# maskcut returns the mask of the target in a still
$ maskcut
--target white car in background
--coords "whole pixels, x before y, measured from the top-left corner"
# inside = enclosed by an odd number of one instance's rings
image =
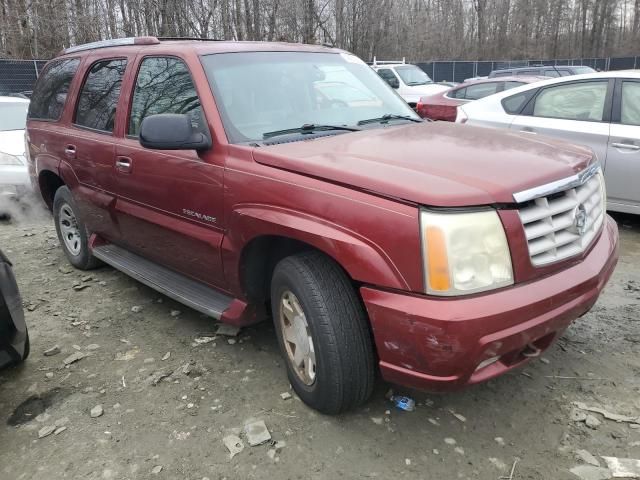
[[[589,146],[595,153],[604,169],[608,197],[607,210],[640,214],[640,70],[595,73],[551,79],[519,87],[459,106],[456,122],[480,126],[509,129],[531,135],[539,134],[555,137],[577,144]]]
[[[25,155],[25,142],[24,138],[27,112],[29,105],[29,100],[15,97],[6,97],[0,96],[0,197],[20,197],[31,191],[31,187]]]
[[[401,61],[378,61],[374,56],[374,61],[370,66],[384,80],[413,108],[415,108],[417,103],[422,96],[430,96],[448,90],[452,85],[440,84],[436,83],[421,69],[417,66],[412,64],[407,64],[404,59]]]

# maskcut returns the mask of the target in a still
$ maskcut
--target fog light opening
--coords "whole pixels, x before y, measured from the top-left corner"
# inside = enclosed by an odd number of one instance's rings
[[[496,357],[491,357],[481,362],[477,367],[475,371],[477,371],[476,372],[493,364],[497,362],[501,357],[499,356],[494,356]]]

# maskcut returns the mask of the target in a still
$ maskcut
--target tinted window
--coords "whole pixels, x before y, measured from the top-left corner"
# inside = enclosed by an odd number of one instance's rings
[[[586,74],[593,73],[596,71],[592,68],[587,66],[580,66],[578,67],[573,67],[572,69],[574,74],[578,75],[579,74]]]
[[[0,102],[0,131],[19,130],[25,130],[27,111],[29,104],[28,102]]]
[[[504,90],[508,90],[514,88],[524,85],[526,83],[515,81],[507,81],[504,86]]]
[[[137,136],[143,119],[149,115],[169,113],[176,114],[186,114],[190,116],[192,125],[195,129],[205,129],[206,127],[199,99],[187,67],[181,60],[169,57],[149,57],[142,61],[138,74],[134,91],[128,130],[128,134]]]
[[[524,70],[516,71],[516,75],[521,76],[535,76],[540,74],[540,70],[538,69],[534,70]]]
[[[378,75],[386,81],[393,80],[397,79],[397,78],[393,72],[389,69],[381,69],[377,71]]]
[[[489,82],[485,83],[482,83],[469,86],[466,89],[466,93],[465,98],[472,100],[483,98],[489,95],[496,93],[499,83],[500,82]]]
[[[549,77],[559,77],[560,75],[560,73],[554,69],[549,69],[544,71],[544,76]]]
[[[491,76],[495,77],[506,76],[510,76],[512,75],[512,71],[502,71],[500,72],[496,72],[491,75]]]
[[[640,125],[640,82],[622,81],[621,118],[621,123],[629,125]]]
[[[565,84],[543,89],[536,99],[533,114],[535,116],[588,121],[602,121],[608,81],[599,81],[597,82],[589,82]]]
[[[79,59],[65,59],[51,62],[40,76],[37,82],[34,90],[29,108],[28,118],[51,120],[58,120],[62,113],[69,87],[80,62]]]
[[[515,115],[519,114],[527,102],[532,92],[528,91],[507,97],[502,100],[502,104],[504,109],[506,113],[510,114]]]
[[[96,62],[90,69],[80,93],[76,113],[75,124],[98,130],[109,132],[113,131],[116,110],[121,88],[122,80],[126,67],[126,60],[121,59]]]
[[[561,76],[568,76],[572,75],[572,72],[570,70],[566,69],[558,69],[558,73],[559,72]]]
[[[465,98],[466,90],[466,86],[465,88],[461,88],[459,89],[453,90],[447,93],[447,96],[451,98],[463,99]]]

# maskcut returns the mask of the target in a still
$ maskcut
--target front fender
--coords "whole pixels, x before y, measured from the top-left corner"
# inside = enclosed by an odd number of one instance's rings
[[[353,279],[365,283],[393,289],[409,290],[409,284],[388,255],[376,244],[359,234],[333,223],[328,220],[293,210],[266,205],[252,204],[236,207],[231,214],[228,227],[229,234],[225,237],[222,250],[226,276],[232,288],[240,285],[240,275],[238,267],[242,249],[254,239],[261,236],[277,236],[289,238],[311,245],[329,256],[342,266]]]

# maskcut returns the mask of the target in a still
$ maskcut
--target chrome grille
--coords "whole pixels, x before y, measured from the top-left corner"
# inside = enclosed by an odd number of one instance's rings
[[[589,171],[567,181],[567,189],[552,193],[530,200],[519,208],[519,215],[525,231],[531,261],[534,266],[540,266],[556,262],[579,254],[587,249],[601,228],[605,213],[605,186],[600,168],[590,168]]]

